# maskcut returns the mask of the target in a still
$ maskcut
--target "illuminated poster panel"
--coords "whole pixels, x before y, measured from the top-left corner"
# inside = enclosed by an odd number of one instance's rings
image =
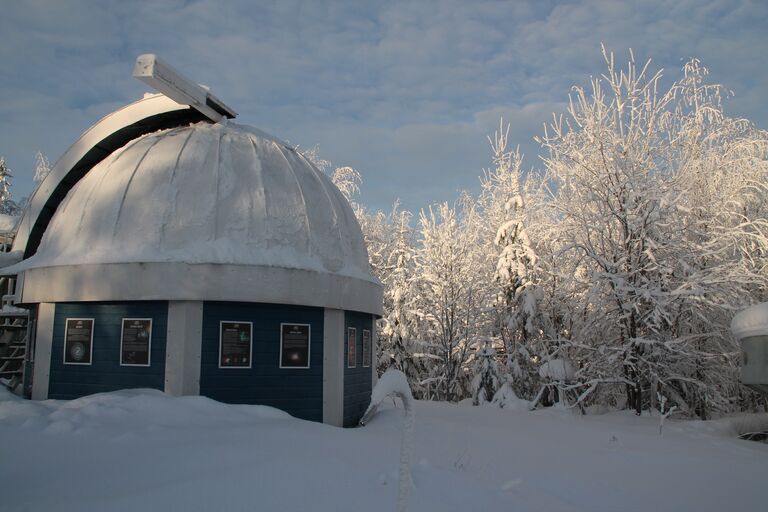
[[[356,328],[350,327],[348,328],[347,347],[348,358],[347,365],[348,368],[356,368]]]
[[[251,368],[252,344],[252,322],[220,321],[220,327],[219,368]]]
[[[283,323],[281,326],[281,351],[280,368],[310,368],[310,324],[287,324]]]
[[[67,318],[65,322],[64,359],[64,364],[83,365],[90,365],[92,362],[94,319],[74,318]]]
[[[362,343],[363,361],[362,363],[363,367],[370,367],[372,358],[371,349],[372,349],[371,342],[371,331],[366,329],[362,330]]]
[[[152,320],[148,318],[122,318],[121,345],[121,366],[150,366],[151,341],[152,333]]]

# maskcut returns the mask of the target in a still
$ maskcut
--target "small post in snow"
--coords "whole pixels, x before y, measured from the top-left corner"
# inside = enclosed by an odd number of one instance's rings
[[[677,406],[673,406],[665,412],[665,408],[667,400],[665,396],[660,393],[656,393],[660,404],[660,409],[659,436],[663,435],[663,428],[665,420],[668,417],[677,409]]]

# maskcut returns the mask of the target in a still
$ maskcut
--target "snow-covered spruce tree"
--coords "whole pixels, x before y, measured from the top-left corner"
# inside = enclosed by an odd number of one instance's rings
[[[0,157],[0,213],[10,215],[18,215],[20,212],[20,208],[12,198],[11,189],[10,191],[12,174],[3,157]]]
[[[501,373],[497,360],[496,352],[491,343],[491,340],[486,340],[483,344],[477,351],[474,356],[475,361],[473,371],[473,379],[471,384],[473,405],[478,405],[492,400],[496,392],[505,380]]]
[[[625,381],[627,401],[637,412],[649,406],[658,390],[671,399],[682,411],[706,416],[708,410],[727,411],[737,391],[735,347],[727,326],[732,310],[765,294],[766,214],[761,202],[749,200],[765,187],[766,135],[747,123],[726,118],[714,89],[703,88],[701,69],[695,62],[686,66],[686,79],[659,94],[661,72],[647,76],[647,66],[638,70],[632,57],[626,70],[617,70],[611,55],[604,51],[609,72],[592,82],[590,93],[577,86],[565,120],[557,119],[539,140],[551,152],[545,163],[553,185],[566,250],[580,262],[574,274],[581,283],[584,315],[578,334],[582,360],[581,377],[593,383],[612,378]],[[714,200],[697,190],[714,182],[718,189],[740,194],[741,202],[715,194]],[[699,210],[692,204],[702,199]]]
[[[505,128],[501,120],[499,129],[490,140],[493,156],[494,168],[485,172],[481,179],[482,191],[480,201],[483,207],[484,224],[491,228],[489,254],[495,255],[493,278],[496,291],[495,309],[496,313],[496,334],[502,341],[506,358],[507,375],[517,395],[530,400],[538,391],[536,362],[541,358],[540,329],[537,321],[537,292],[533,279],[537,258],[526,228],[527,222],[524,193],[521,187],[521,175],[522,157],[518,150],[508,151],[508,140],[509,124]]]

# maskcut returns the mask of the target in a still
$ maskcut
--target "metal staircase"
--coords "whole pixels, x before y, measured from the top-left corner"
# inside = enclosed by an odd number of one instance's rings
[[[31,363],[29,355],[33,353],[30,344],[30,337],[31,329],[29,311],[16,306],[16,297],[15,293],[16,279],[12,277],[0,277],[0,292],[2,296],[0,300],[0,383],[19,394],[29,398],[31,394]],[[2,232],[0,236],[0,251],[5,252],[11,247],[14,232]]]
[[[0,382],[11,389],[15,389],[23,382],[27,350],[29,320],[28,311],[13,306],[13,300],[6,295],[2,300],[2,309],[0,309]]]

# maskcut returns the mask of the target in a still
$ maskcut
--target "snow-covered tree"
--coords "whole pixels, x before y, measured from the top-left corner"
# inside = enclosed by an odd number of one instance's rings
[[[17,215],[20,213],[20,209],[16,202],[12,200],[11,187],[11,181],[13,177],[11,171],[8,167],[3,157],[0,157],[0,213],[8,215]]]
[[[420,339],[419,295],[416,291],[415,261],[414,257],[415,247],[414,235],[411,225],[412,214],[401,209],[397,201],[389,214],[379,211],[371,211],[360,205],[357,199],[362,183],[361,173],[350,167],[337,167],[330,174],[331,180],[348,201],[360,225],[367,248],[371,273],[380,280],[384,288],[384,315],[377,325],[378,338],[377,351],[377,371],[381,374],[390,367],[400,370],[406,375],[415,396],[424,397],[424,387],[421,383],[428,373],[424,361],[434,357]],[[324,173],[332,167],[330,162],[321,157],[318,145],[301,153]]]
[[[486,340],[483,344],[477,351],[475,355],[475,362],[473,370],[473,379],[471,384],[472,392],[473,405],[477,405],[492,400],[496,392],[504,381],[503,377],[498,364],[496,352],[491,343],[491,340]]]
[[[360,191],[360,186],[362,183],[362,178],[359,172],[353,168],[348,166],[339,167],[334,170],[331,176],[332,181],[350,203],[355,202],[355,198]]]
[[[768,210],[765,199],[768,188],[768,132],[756,129],[749,121],[727,117],[722,103],[728,93],[722,86],[707,83],[707,70],[694,58],[684,66],[684,77],[676,86],[677,100],[670,129],[672,164],[676,168],[675,187],[681,198],[676,204],[675,228],[676,252],[668,261],[672,281],[676,287],[670,325],[673,336],[682,341],[675,346],[675,357],[679,362],[673,373],[660,376],[659,390],[670,395],[679,408],[706,418],[711,411],[728,410],[740,391],[737,380],[739,346],[731,336],[728,328],[733,310],[751,302],[765,300],[768,289]]]
[[[419,297],[415,290],[416,283],[414,255],[415,251],[411,221],[411,213],[400,209],[396,203],[389,217],[389,223],[393,231],[393,242],[387,256],[387,266],[382,278],[384,289],[384,316],[380,322],[381,326],[379,340],[380,346],[379,370],[382,374],[386,368],[392,367],[401,371],[407,376],[411,388],[416,396],[423,396],[424,390],[421,381],[426,372],[425,364],[426,348],[419,338],[420,319],[418,313]]]
[[[332,181],[345,197],[350,205],[359,224],[367,246],[370,268],[373,275],[383,282],[389,270],[389,263],[390,253],[393,249],[394,237],[394,219],[389,218],[386,214],[380,211],[371,211],[362,206],[357,199],[362,182],[362,178],[359,172],[351,167],[338,167],[333,172],[331,176]]]
[[[38,183],[42,182],[49,173],[51,169],[50,164],[46,156],[40,151],[38,151],[35,156],[35,169],[34,182]]]
[[[483,207],[484,224],[491,228],[485,235],[492,244],[487,253],[496,255],[495,260],[489,263],[493,266],[493,285],[496,289],[497,334],[503,342],[508,375],[517,394],[530,399],[536,392],[536,359],[540,350],[539,339],[540,327],[536,321],[537,313],[537,289],[533,282],[537,257],[527,231],[527,218],[524,195],[521,185],[522,156],[518,150],[508,151],[509,124],[505,128],[502,121],[493,138],[489,138],[493,155],[494,168],[485,172],[481,180],[482,190],[480,201]]]
[[[432,366],[429,381],[435,383],[436,397],[443,400],[456,401],[468,395],[470,369],[467,365],[481,336],[487,328],[486,307],[488,301],[489,285],[483,278],[484,269],[477,265],[479,248],[477,223],[479,219],[474,201],[464,194],[455,207],[444,203],[422,211],[420,217],[420,246],[416,253],[416,266],[418,274],[421,313],[428,327],[423,335],[430,344],[436,363]]]
[[[384,267],[385,254],[389,236],[388,232],[386,215],[381,212],[370,212],[358,202],[358,197],[362,183],[362,177],[359,171],[349,166],[337,167],[330,173],[332,165],[330,161],[321,157],[319,145],[315,145],[309,149],[301,151],[301,155],[305,158],[320,171],[326,173],[348,202],[362,230],[367,246],[372,274],[381,280]]]
[[[513,331],[519,331],[523,340],[534,332],[535,304],[536,300],[533,291],[532,271],[537,259],[526,229],[525,207],[520,188],[520,172],[522,157],[518,151],[508,153],[506,149],[509,126],[505,132],[497,132],[493,145],[496,169],[487,176],[494,191],[504,203],[505,218],[497,230],[494,243],[501,248],[496,267],[496,278],[503,289],[503,299],[507,309],[506,327]]]
[[[320,154],[320,146],[316,144],[308,149],[299,151],[301,154],[323,173],[327,173],[331,165],[330,161],[323,158]]]
[[[557,118],[539,141],[551,152],[546,161],[565,249],[578,264],[574,271],[574,291],[582,297],[585,316],[578,334],[585,380],[612,379],[625,381],[627,402],[639,413],[661,389],[681,410],[705,417],[707,409],[727,410],[737,388],[735,346],[727,328],[731,311],[766,293],[766,246],[765,209],[757,198],[765,187],[766,135],[744,121],[728,119],[723,112],[717,88],[703,85],[704,71],[694,60],[685,67],[685,79],[661,93],[660,72],[648,74],[648,64],[638,69],[632,56],[626,70],[616,69],[612,54],[604,52],[609,71],[591,83],[590,91],[576,87],[566,119]]]
[[[350,168],[338,168],[332,178],[352,204],[367,244],[372,273],[383,282],[385,315],[379,325],[379,371],[390,365],[405,371],[417,397],[454,401],[490,392],[489,368],[498,368],[498,403],[563,403],[584,409],[587,404],[654,410],[659,395],[680,413],[702,417],[759,404],[757,397],[738,383],[739,349],[728,328],[732,314],[743,306],[768,299],[768,134],[745,120],[726,116],[723,105],[727,90],[707,82],[707,70],[695,59],[685,65],[682,79],[663,89],[660,74],[635,64],[632,54],[625,70],[615,66],[613,55],[604,50],[608,71],[585,87],[574,88],[567,114],[556,118],[538,140],[548,152],[543,168],[521,173],[522,155],[508,149],[508,129],[502,124],[491,141],[494,166],[481,177],[482,193],[476,198],[464,193],[454,205],[442,204],[423,210],[413,231],[409,212],[370,212],[357,203],[361,175]]]

